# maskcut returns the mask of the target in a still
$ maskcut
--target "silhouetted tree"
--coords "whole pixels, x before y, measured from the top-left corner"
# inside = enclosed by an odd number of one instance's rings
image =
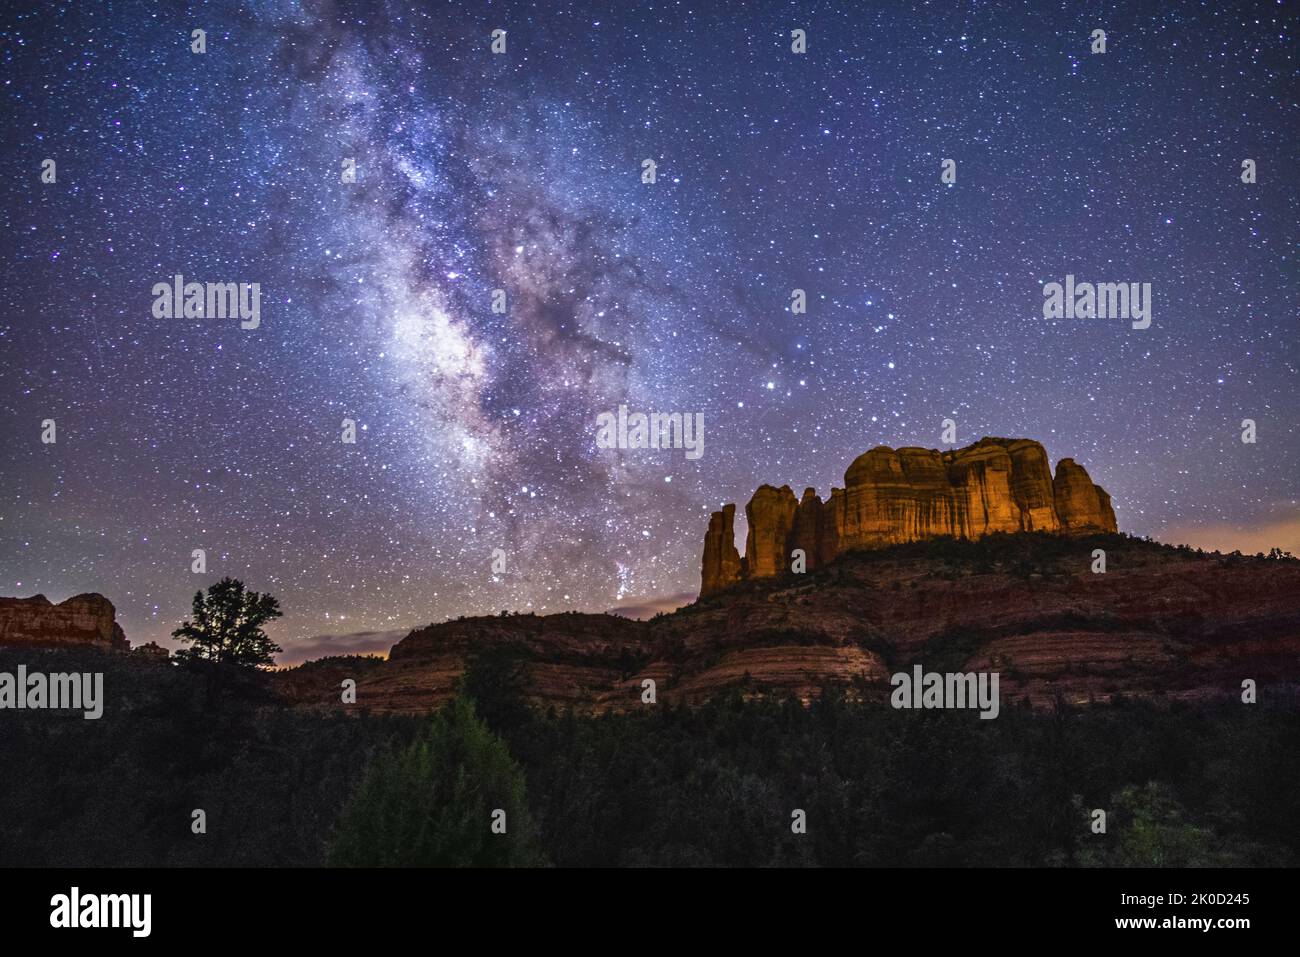
[[[271,595],[247,591],[241,581],[227,577],[208,588],[206,596],[200,591],[195,594],[192,605],[192,619],[187,619],[171,634],[180,641],[192,643],[192,647],[178,651],[176,657],[184,661],[207,661],[218,665],[227,664],[256,668],[273,664],[273,655],[282,651],[262,630],[262,624],[282,616],[277,599]]]

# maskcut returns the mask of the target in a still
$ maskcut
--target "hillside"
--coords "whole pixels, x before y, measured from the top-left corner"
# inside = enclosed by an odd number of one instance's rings
[[[467,656],[477,648],[509,647],[527,664],[529,697],[535,703],[595,713],[642,708],[643,681],[653,679],[659,699],[693,704],[732,687],[750,696],[796,696],[806,701],[825,686],[842,686],[869,700],[887,695],[889,674],[919,664],[932,671],[999,671],[1002,700],[1047,705],[1059,694],[1072,704],[1108,700],[1117,695],[1183,700],[1239,695],[1244,678],[1262,687],[1293,684],[1300,647],[1300,561],[1206,554],[1114,534],[1066,537],[1042,533],[992,534],[977,541],[941,539],[849,553],[806,575],[746,582],[644,623],[607,615],[515,615],[458,619],[416,630],[395,645],[387,662],[343,658],[279,673],[275,684],[296,705],[339,707],[339,682],[348,676],[358,681],[358,704],[382,712],[416,712],[431,709],[449,697]],[[1106,552],[1107,572],[1092,573],[1094,548]]]

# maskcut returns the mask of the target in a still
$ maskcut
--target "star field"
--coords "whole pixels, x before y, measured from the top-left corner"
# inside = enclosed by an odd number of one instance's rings
[[[290,656],[312,636],[402,629],[464,614],[677,605],[694,596],[707,513],[767,482],[827,493],[856,455],[877,444],[939,446],[942,419],[955,419],[961,446],[987,435],[1036,437],[1054,460],[1072,455],[1113,495],[1121,529],[1173,541],[1299,548],[1297,406],[1297,81],[1294,12],[1282,3],[1125,5],[1094,10],[1066,3],[936,5],[479,3],[333,3],[60,5],[3,15],[5,281],[0,290],[0,594],[105,593],[131,641],[168,640],[196,589],[229,574],[280,597],[286,615],[271,631]],[[1152,328],[1108,320],[1044,321],[1041,287],[1072,273],[1081,280],[1153,284]],[[704,453],[596,448],[595,417],[623,403],[633,410],[704,413]],[[261,283],[261,321],[153,318],[150,287],[180,273],[189,281]],[[1242,419],[1259,423],[1258,444],[1240,443]],[[208,574],[189,572],[194,548],[206,549]],[[1089,53],[1093,29],[1107,30],[1107,53]],[[808,53],[791,53],[793,28],[807,30]],[[339,182],[342,159],[356,158],[356,183]],[[942,159],[957,161],[956,184],[940,183]],[[356,445],[339,442],[345,417],[358,424]],[[807,290],[807,314],[791,314],[794,288]],[[1240,182],[1244,158],[1258,163],[1258,183]],[[193,28],[206,30],[206,53],[190,52]],[[506,29],[506,53],[490,52],[493,29]],[[57,443],[39,441],[46,418],[57,421]],[[41,182],[43,159],[57,161],[57,182]],[[655,184],[640,181],[645,158],[658,163]],[[506,312],[491,311],[493,289],[506,290]]]

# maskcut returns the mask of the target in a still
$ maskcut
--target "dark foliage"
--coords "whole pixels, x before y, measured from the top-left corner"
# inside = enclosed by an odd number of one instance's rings
[[[541,865],[546,861],[538,848],[526,799],[524,776],[503,742],[477,717],[471,699],[458,696],[433,717],[415,740],[399,749],[382,753],[374,761],[344,811],[330,843],[327,861],[336,866],[524,867]]]
[[[1233,864],[1295,866],[1300,858],[1300,712],[1295,706],[1220,704],[1192,706],[1133,703],[1034,712],[1005,704],[997,721],[982,721],[972,712],[895,711],[879,704],[854,704],[830,694],[806,709],[795,702],[743,702],[736,693],[691,710],[661,704],[631,715],[588,718],[520,710],[527,674],[511,654],[477,656],[462,688],[481,694],[480,713],[524,772],[528,808],[543,855],[555,865],[1094,866]],[[0,670],[105,671],[106,708],[98,722],[69,713],[8,711],[0,722],[0,865],[321,865],[343,810],[380,754],[399,754],[428,730],[430,718],[310,715],[273,706],[247,687],[215,713],[205,711],[202,680],[183,668],[114,655],[0,652]],[[1097,807],[1108,811],[1108,834],[1092,834],[1088,814]],[[189,832],[193,808],[207,810],[208,834]],[[791,833],[792,810],[807,812],[807,834]],[[495,751],[474,734],[481,755]]]

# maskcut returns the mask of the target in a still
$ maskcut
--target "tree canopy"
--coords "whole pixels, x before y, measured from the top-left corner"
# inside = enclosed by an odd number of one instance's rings
[[[542,864],[525,795],[525,776],[502,741],[477,717],[472,700],[459,695],[437,714],[417,739],[401,749],[380,754],[366,773],[353,798],[343,811],[328,853],[329,864],[337,866],[525,866]]]
[[[176,653],[180,660],[202,661],[256,668],[273,664],[273,655],[283,650],[265,634],[262,625],[282,615],[277,598],[270,595],[247,590],[242,581],[227,577],[209,587],[206,594],[199,590],[193,597],[192,614],[171,635],[192,646]]]

